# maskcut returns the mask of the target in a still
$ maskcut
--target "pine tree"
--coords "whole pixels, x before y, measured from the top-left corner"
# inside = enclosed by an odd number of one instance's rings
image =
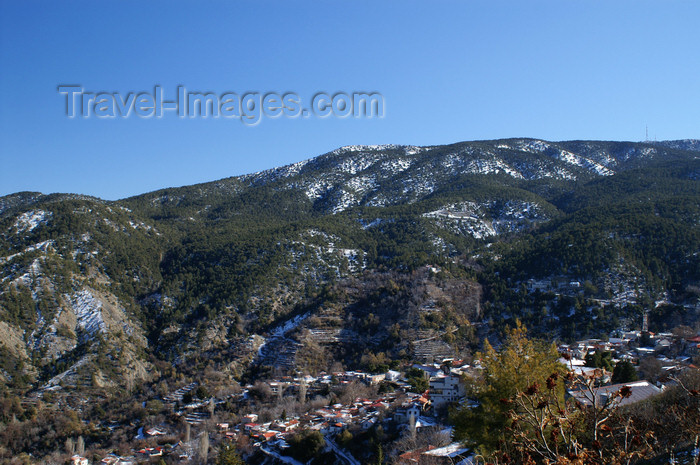
[[[506,339],[499,353],[485,340],[483,352],[476,356],[482,360],[483,372],[483,379],[469,387],[479,402],[478,407],[463,407],[453,415],[456,439],[465,440],[473,447],[479,447],[486,452],[496,449],[505,432],[509,410],[512,408],[507,401],[518,392],[523,391],[530,386],[542,386],[552,373],[564,374],[566,369],[559,361],[559,355],[555,345],[528,339],[526,328],[518,321],[516,327],[508,331]],[[560,386],[557,392],[563,396]]]
[[[218,465],[243,465],[243,461],[237,451],[233,443],[229,441],[221,444],[219,448],[218,455],[216,463]]]
[[[625,360],[626,361],[621,361],[616,364],[612,376],[612,383],[616,384],[621,383],[626,383],[636,381],[638,380],[638,376],[634,367],[630,362]]]
[[[384,452],[381,443],[377,443],[376,450],[377,448],[376,455],[376,465],[382,465],[384,461]]]

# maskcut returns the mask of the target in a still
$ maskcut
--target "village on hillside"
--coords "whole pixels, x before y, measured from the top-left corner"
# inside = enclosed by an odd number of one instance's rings
[[[157,424],[131,424],[135,433],[128,450],[113,451],[101,457],[87,457],[77,454],[72,457],[72,465],[125,465],[141,463],[185,463],[201,460],[202,450],[230,441],[246,460],[300,465],[291,442],[303,435],[316,438],[323,450],[335,456],[336,462],[357,465],[363,462],[349,439],[374,431],[391,432],[414,440],[407,445],[417,447],[395,454],[395,463],[402,465],[430,464],[471,465],[472,452],[454,439],[447,415],[451,406],[470,407],[475,401],[467,396],[469,380],[480,375],[480,360],[442,359],[429,363],[406,365],[401,371],[390,370],[385,373],[369,373],[361,371],[323,372],[315,376],[282,376],[241,387],[221,397],[208,395],[205,385],[193,381],[163,396],[144,402],[144,406],[153,401],[162,402],[165,420]],[[631,388],[631,394],[622,399],[625,404],[639,402],[659,394],[672,385],[683,371],[699,369],[693,362],[700,353],[700,335],[680,331],[659,334],[637,331],[618,331],[605,340],[591,339],[559,345],[560,361],[584,379],[595,380],[594,397],[582,391],[570,391],[566,394],[583,406],[593,405],[624,386]],[[284,407],[299,401],[306,406],[305,412],[286,411]],[[430,438],[426,443],[415,439],[421,436]],[[113,429],[119,425],[106,425],[101,427]],[[330,397],[338,401],[330,404],[326,402]],[[626,371],[617,367],[633,367]]]

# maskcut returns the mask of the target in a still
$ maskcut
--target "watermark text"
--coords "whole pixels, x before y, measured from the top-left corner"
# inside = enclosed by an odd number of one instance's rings
[[[166,116],[175,116],[181,118],[222,118],[238,120],[248,125],[256,125],[264,118],[307,118],[311,117],[324,118],[332,117],[343,118],[383,118],[385,113],[385,99],[379,92],[319,92],[306,99],[294,92],[247,92],[243,93],[191,91],[181,85],[168,95],[160,85],[155,85],[152,91],[123,93],[101,91],[97,92],[85,90],[81,85],[59,85],[56,90],[65,98],[65,114],[70,118],[126,118],[134,116],[141,118],[162,118]]]

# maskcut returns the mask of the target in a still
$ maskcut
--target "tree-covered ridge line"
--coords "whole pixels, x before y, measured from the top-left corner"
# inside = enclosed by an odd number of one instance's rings
[[[251,296],[273,283],[296,280],[290,264],[298,268],[319,266],[318,259],[307,263],[290,263],[292,254],[309,259],[309,244],[361,251],[364,269],[387,267],[410,270],[428,263],[445,265],[452,257],[476,252],[485,244],[451,225],[424,218],[425,214],[445,205],[486,201],[507,202],[516,199],[539,206],[544,213],[544,221],[506,241],[494,240],[499,261],[484,264],[509,280],[552,275],[566,275],[576,279],[595,281],[618,261],[641,272],[649,289],[657,293],[667,288],[679,293],[691,281],[696,259],[687,257],[697,244],[697,232],[693,218],[697,216],[697,182],[688,174],[698,170],[697,156],[673,150],[648,162],[654,168],[637,168],[588,182],[514,178],[503,173],[457,175],[417,201],[381,206],[357,206],[336,214],[326,214],[302,192],[288,188],[288,178],[243,177],[178,189],[171,189],[114,203],[98,201],[94,209],[110,209],[104,221],[87,222],[84,210],[91,210],[94,201],[85,198],[49,196],[41,203],[57,218],[26,235],[7,236],[1,245],[8,255],[21,249],[24,242],[58,241],[57,248],[70,249],[80,231],[100,233],[98,241],[107,252],[99,263],[125,296],[141,298],[152,293],[173,297],[164,319],[177,322],[212,317],[231,308],[248,308]],[[442,153],[481,148],[510,152],[525,139],[457,144],[436,148],[419,163],[428,164]],[[648,144],[568,142],[548,145],[544,153],[556,147],[602,149],[621,157],[637,150],[649,150]],[[314,164],[335,173],[338,158],[346,163],[356,153],[337,151],[308,162],[292,179],[303,176],[303,170]],[[159,236],[142,239],[138,230],[126,234],[127,242],[109,224],[133,222],[129,217],[153,227]],[[316,275],[309,285],[330,279],[345,262],[340,256],[335,264],[324,263],[327,270]],[[390,148],[376,153],[388,157],[401,155],[401,148]],[[5,213],[4,226],[8,229],[15,218]],[[139,285],[134,289],[134,279],[123,279],[136,271]],[[322,237],[309,238],[309,231],[321,231]],[[633,158],[627,163],[637,167],[641,161]],[[304,243],[303,252],[297,251],[299,241]],[[379,221],[377,228],[364,226]],[[41,201],[30,194],[33,203]]]
[[[698,153],[637,143],[577,142],[547,143],[527,138],[414,149],[398,147],[340,149],[299,165],[210,183],[164,190],[114,202],[78,195],[23,193],[0,198],[0,390],[27,401],[52,386],[99,402],[131,391],[134,385],[176,369],[216,361],[217,369],[240,381],[284,369],[328,370],[338,363],[372,372],[383,371],[420,357],[469,355],[480,348],[485,338],[498,343],[518,317],[540,338],[569,341],[639,327],[646,312],[651,331],[667,331],[679,325],[695,326],[700,285],[700,194]],[[301,315],[300,323],[276,338],[275,331]],[[603,161],[616,170],[614,174],[603,171]],[[66,406],[62,394],[51,401]],[[292,348],[273,358],[279,348]],[[32,412],[21,408],[20,419]]]

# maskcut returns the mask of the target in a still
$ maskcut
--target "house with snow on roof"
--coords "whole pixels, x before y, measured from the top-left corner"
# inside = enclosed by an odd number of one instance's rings
[[[593,388],[591,393],[588,389],[582,389],[568,390],[567,393],[583,406],[591,406],[602,407],[609,403],[621,406],[628,405],[648,399],[661,393],[662,389],[659,388],[647,381],[638,381],[636,382],[610,385]]]

